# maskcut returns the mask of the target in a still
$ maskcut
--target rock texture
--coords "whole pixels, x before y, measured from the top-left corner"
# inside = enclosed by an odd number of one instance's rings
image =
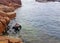
[[[18,38],[13,38],[6,36],[0,36],[0,43],[22,43],[22,40]]]
[[[16,17],[16,13],[14,12],[9,12],[7,13],[0,11],[0,34],[5,31],[5,28],[6,30],[8,23],[9,25],[10,20],[14,19]]]
[[[9,5],[9,3],[15,3],[21,5],[21,0],[0,0],[0,4],[7,5]]]
[[[0,42],[1,43],[21,43],[23,42],[19,39],[7,37],[3,36],[3,35],[3,33],[5,33],[8,28],[7,27],[11,19],[12,21],[16,16],[16,12],[14,12],[16,8],[17,9],[19,7],[21,7],[21,0],[0,0],[0,34],[1,36],[2,35],[1,37],[0,35]]]
[[[4,32],[5,32],[6,29],[8,24],[9,24],[10,20],[14,19],[16,16],[16,12],[14,12],[16,8],[17,9],[19,7],[21,7],[21,0],[0,0],[0,34]]]
[[[45,2],[52,1],[56,1],[60,2],[60,0],[37,0],[35,1],[41,2]]]

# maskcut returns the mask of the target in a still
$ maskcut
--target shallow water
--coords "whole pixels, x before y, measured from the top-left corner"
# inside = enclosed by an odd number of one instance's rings
[[[22,26],[21,34],[24,40],[29,41],[27,43],[31,42],[32,43],[38,43],[36,42],[41,43],[60,43],[60,38],[59,40],[60,36],[60,3],[58,2],[49,2],[43,3],[35,2],[35,0],[22,0],[22,7],[18,9],[17,9],[16,13],[17,11],[17,17],[16,18],[17,22],[21,24]]]

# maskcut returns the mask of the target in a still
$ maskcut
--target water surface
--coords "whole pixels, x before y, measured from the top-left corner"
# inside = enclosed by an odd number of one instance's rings
[[[25,38],[25,40],[30,42],[33,43],[38,43],[36,42],[41,43],[60,43],[60,39],[57,38],[60,38],[60,3],[58,2],[50,2],[42,3],[36,2],[33,0],[22,0],[22,7],[18,9],[17,10],[17,19],[16,19],[18,23],[20,23],[22,26],[21,34],[24,40]]]

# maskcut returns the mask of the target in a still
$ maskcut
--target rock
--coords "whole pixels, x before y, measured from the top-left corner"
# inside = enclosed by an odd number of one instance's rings
[[[60,2],[60,0],[35,0],[39,2],[43,2],[54,1],[52,2],[56,1]]]
[[[5,28],[7,25],[7,21],[5,19],[1,18],[0,21],[4,26]]]
[[[15,9],[19,7],[21,7],[21,5],[15,3],[11,3],[10,2],[9,7],[11,7]]]
[[[8,7],[9,3],[15,3],[21,5],[21,0],[0,0],[0,4],[7,5]]]
[[[16,13],[14,12],[8,12],[7,15],[10,19],[14,19],[16,17]]]
[[[12,12],[16,9],[15,8],[6,6],[4,5],[0,5],[0,10],[4,12]]]
[[[4,36],[0,36],[0,43],[8,43],[8,41]]]
[[[6,30],[7,26],[11,19],[14,19],[16,17],[16,13],[14,12],[10,12],[6,13],[2,11],[0,11],[0,23],[1,21],[0,26],[0,34]]]
[[[7,15],[5,12],[1,11],[0,12],[0,16],[4,17],[8,16]]]
[[[13,38],[9,38],[10,43],[20,43],[23,42],[18,39]]]
[[[21,0],[16,0],[18,1],[14,0],[10,0],[13,4],[13,2],[20,5],[21,5]]]
[[[0,33],[0,35],[3,31],[4,33],[7,28],[7,26],[10,21],[11,20],[7,17],[4,17],[0,16],[0,31],[1,29]]]
[[[5,17],[9,17],[9,19],[14,19],[16,17],[16,13],[14,12],[10,12],[6,13],[2,11],[0,11],[0,16]]]
[[[8,17],[3,17],[6,21],[7,24],[9,24],[10,20],[10,18]]]
[[[8,25],[9,21],[10,23],[10,18],[8,17],[4,17],[0,16],[0,19],[4,19]]]
[[[17,38],[13,38],[5,36],[0,36],[0,42],[5,43],[5,42],[8,43],[23,43],[22,40],[22,39]]]
[[[0,43],[8,43],[8,40],[0,40]]]
[[[0,0],[0,34],[6,30],[6,26],[7,28],[9,21],[10,23],[10,20],[14,19],[16,17],[16,13],[14,12],[16,8],[21,7],[21,0]],[[2,43],[3,43],[3,42],[2,41]]]
[[[5,30],[5,26],[0,22],[0,34]]]

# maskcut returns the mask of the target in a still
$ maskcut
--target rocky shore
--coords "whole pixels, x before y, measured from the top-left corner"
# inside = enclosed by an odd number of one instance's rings
[[[53,1],[54,2],[55,1],[60,2],[60,0],[37,0],[35,1],[42,2],[48,2]]]
[[[0,39],[0,43],[21,43],[19,39],[13,38],[11,39],[9,36],[7,40],[7,37],[3,36],[3,34],[7,29],[8,23],[9,25],[10,20],[14,19],[16,17],[16,13],[15,10],[20,7],[21,7],[21,0],[16,0],[18,1],[14,0],[0,0],[0,36],[1,34]],[[19,40],[19,41],[18,42],[18,40]]]

